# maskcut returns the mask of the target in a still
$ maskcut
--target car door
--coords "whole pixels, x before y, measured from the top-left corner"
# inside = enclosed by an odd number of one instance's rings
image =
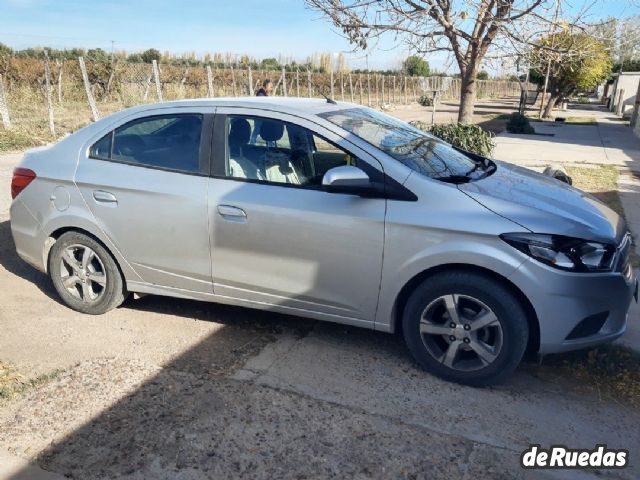
[[[78,187],[97,224],[116,246],[144,283],[185,290],[212,293],[211,269],[207,217],[207,196],[211,130],[214,109],[165,108],[128,119],[98,139],[94,139],[81,156],[75,178]]]
[[[362,150],[348,151],[342,138],[312,122],[296,117],[257,110],[220,107],[216,115],[214,139],[214,170],[209,189],[209,209],[212,270],[215,294],[265,306],[274,305],[292,313],[318,314],[323,318],[366,324],[375,318],[381,274],[384,234],[385,199],[380,198],[364,198],[354,195],[325,192],[319,185],[323,172],[333,166],[356,163],[371,175],[382,175],[382,166]],[[312,166],[308,160],[310,154],[317,160]]]

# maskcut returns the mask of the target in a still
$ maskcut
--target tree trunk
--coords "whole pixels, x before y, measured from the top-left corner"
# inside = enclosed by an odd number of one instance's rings
[[[543,115],[544,118],[548,118],[551,117],[553,109],[555,106],[557,102],[561,97],[561,95],[556,93],[552,93],[549,98],[545,107]]]
[[[460,106],[458,118],[458,123],[473,124],[473,114],[477,91],[476,71],[471,69],[462,75],[461,82],[461,89]]]

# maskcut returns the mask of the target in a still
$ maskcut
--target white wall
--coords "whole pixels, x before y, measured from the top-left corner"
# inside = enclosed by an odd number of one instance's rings
[[[616,80],[613,86],[612,97],[612,101],[610,105],[610,110],[615,112],[617,105],[619,89],[624,89],[623,104],[623,114],[631,115],[634,107],[636,95],[640,81],[640,72],[623,72]]]

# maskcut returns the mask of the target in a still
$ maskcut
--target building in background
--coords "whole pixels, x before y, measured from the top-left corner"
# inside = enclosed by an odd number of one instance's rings
[[[614,80],[612,85],[608,90],[606,94],[610,99],[608,104],[611,111],[621,114],[623,116],[631,116],[633,112],[636,100],[636,96],[640,82],[640,72],[624,72],[613,74]]]

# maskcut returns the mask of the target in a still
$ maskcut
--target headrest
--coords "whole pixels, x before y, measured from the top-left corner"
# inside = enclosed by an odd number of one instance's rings
[[[266,120],[262,123],[260,131],[260,135],[262,139],[268,142],[273,142],[277,141],[281,139],[284,133],[284,123],[277,121]]]
[[[250,124],[247,119],[241,118],[234,118],[231,122],[229,134],[229,139],[230,143],[239,144],[246,144],[249,142],[251,134],[251,128]]]

